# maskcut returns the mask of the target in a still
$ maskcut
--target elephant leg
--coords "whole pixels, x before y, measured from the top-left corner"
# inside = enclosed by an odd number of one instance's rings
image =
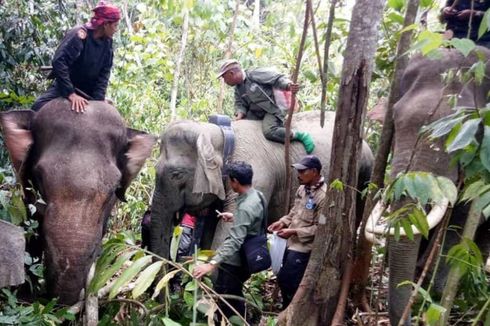
[[[399,321],[408,302],[412,291],[412,287],[408,285],[397,287],[401,282],[414,280],[415,269],[420,242],[420,235],[415,236],[413,241],[403,236],[398,242],[393,238],[389,237],[389,250],[388,254],[389,272],[389,314],[391,325],[398,325]],[[410,325],[410,318],[408,318],[404,325]]]

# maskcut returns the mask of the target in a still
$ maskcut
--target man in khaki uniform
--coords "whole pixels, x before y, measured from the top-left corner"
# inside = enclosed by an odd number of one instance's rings
[[[283,299],[283,310],[287,307],[291,301],[302,279],[309,259],[318,222],[319,216],[324,206],[325,202],[327,187],[321,174],[322,165],[319,159],[313,155],[308,155],[292,166],[297,170],[300,186],[297,191],[294,206],[288,214],[269,226],[268,230],[272,232],[277,231],[278,236],[288,239],[286,252],[284,256],[282,268],[277,276]]]
[[[285,116],[288,108],[280,107],[276,102],[273,89],[289,90],[295,94],[299,89],[299,85],[294,83],[284,75],[277,72],[270,68],[262,68],[252,69],[244,71],[236,60],[228,60],[221,66],[218,78],[222,77],[227,85],[235,87],[235,120],[245,119],[258,120],[262,120],[262,125],[263,133],[266,139],[276,142],[285,143],[286,131],[284,124]],[[292,140],[297,140],[302,142],[308,154],[312,152],[315,146],[312,138],[309,133],[300,131],[292,131],[290,136]]]

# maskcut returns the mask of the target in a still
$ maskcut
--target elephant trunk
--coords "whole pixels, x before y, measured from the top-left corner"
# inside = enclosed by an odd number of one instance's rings
[[[388,247],[389,280],[389,316],[391,325],[398,325],[404,310],[410,298],[412,290],[410,285],[397,286],[404,281],[413,281],[415,274],[415,267],[417,262],[417,258],[421,237],[420,235],[415,235],[413,241],[405,237],[401,237],[399,241],[396,241],[391,235],[388,239],[389,243]],[[403,325],[410,325],[410,318],[408,318]]]
[[[80,292],[84,288],[87,274],[100,249],[104,218],[100,213],[100,207],[93,207],[91,202],[81,201],[71,205],[64,204],[58,205],[53,203],[48,205],[46,217],[43,222],[43,232],[45,236],[46,281],[50,296],[59,297],[59,302],[70,305],[75,303],[79,300]]]
[[[150,238],[150,250],[161,257],[168,259],[170,258],[170,244],[173,232],[174,222],[175,216],[181,205],[175,201],[177,200],[172,201],[167,198],[161,190],[157,187],[154,193],[152,202],[151,211]]]

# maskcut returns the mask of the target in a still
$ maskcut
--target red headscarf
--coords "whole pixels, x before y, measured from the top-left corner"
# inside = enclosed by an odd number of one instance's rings
[[[91,18],[90,22],[86,24],[87,28],[91,29],[95,29],[100,26],[107,22],[111,23],[114,22],[119,21],[121,17],[121,13],[118,7],[114,5],[102,0],[92,11],[94,12],[94,16]]]

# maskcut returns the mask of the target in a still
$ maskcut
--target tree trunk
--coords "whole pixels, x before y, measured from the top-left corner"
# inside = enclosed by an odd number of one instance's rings
[[[171,110],[171,120],[175,120],[176,116],[177,116],[176,111],[176,101],[179,81],[181,65],[185,54],[185,49],[187,41],[189,20],[189,10],[184,8],[184,16],[182,36],[181,42],[181,46],[178,58],[174,75],[173,85],[171,91],[170,112]]]
[[[446,310],[443,314],[437,325],[443,326],[444,325],[448,325],[449,316],[459,287],[459,282],[463,274],[458,264],[462,264],[462,262],[458,262],[455,266],[451,267],[447,279],[445,287],[442,294],[441,304]],[[477,208],[478,205],[477,200],[473,200],[471,204],[469,213],[463,230],[462,239],[468,239],[473,240],[481,217],[481,209]]]
[[[288,309],[280,314],[279,325],[330,325],[337,305],[342,277],[347,259],[351,252],[355,221],[355,208],[358,162],[360,157],[362,140],[362,128],[368,97],[368,87],[370,82],[379,24],[384,6],[385,0],[358,0],[354,6],[345,55],[334,130],[329,178],[329,183],[335,180],[340,180],[344,186],[342,190],[328,189],[327,200],[323,213],[321,214],[310,260],[299,288]]]
[[[393,105],[400,99],[400,84],[402,75],[408,63],[408,57],[406,54],[410,46],[412,35],[412,30],[408,30],[403,33],[398,44],[393,80],[387,105],[379,149],[376,155],[371,183],[375,184],[379,190],[384,187],[384,179],[387,162],[391,147],[394,127],[393,116]],[[354,272],[352,280],[353,298],[354,302],[357,306],[361,306],[365,301],[365,291],[368,279],[372,244],[364,238],[364,234],[365,224],[375,204],[374,197],[376,192],[370,192],[367,198],[363,215],[357,249],[355,253]],[[415,22],[419,4],[419,0],[410,0],[407,6],[404,23],[404,27],[411,25]]]

